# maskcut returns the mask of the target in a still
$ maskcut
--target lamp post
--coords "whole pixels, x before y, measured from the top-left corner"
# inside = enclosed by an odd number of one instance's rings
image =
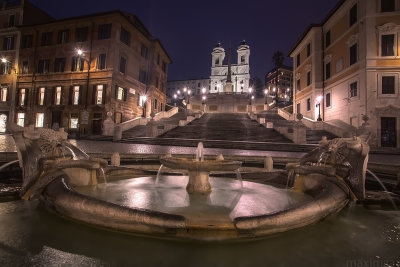
[[[202,97],[202,105],[205,105],[206,97],[204,94]]]
[[[264,90],[265,98],[265,104],[268,104],[268,89],[266,89]]]
[[[147,96],[145,95],[143,96],[142,97],[142,103],[143,107],[142,111],[143,109],[142,117],[145,118],[146,116],[146,106]]]
[[[322,121],[320,109],[322,97],[320,94],[316,99],[317,102],[316,107],[318,107],[318,116],[317,121]]]
[[[252,89],[253,91],[252,87],[250,87],[248,88],[249,94],[248,98],[249,96],[249,105],[253,104],[252,103],[251,101],[252,99]]]
[[[187,92],[188,97],[187,102],[187,104],[190,104],[190,98],[191,92],[190,88]]]
[[[76,69],[80,69],[81,68],[80,63],[81,65],[81,60],[79,59],[82,59],[87,62],[88,66],[86,84],[87,91],[86,94],[86,101],[84,101],[85,108],[86,110],[88,96],[89,92],[90,71],[91,59],[87,60],[85,57],[84,52],[83,50],[78,48],[79,49],[76,49],[77,58],[76,65],[77,63],[76,67],[75,65]],[[83,65],[82,68],[83,70]]]
[[[176,108],[177,95],[178,94],[174,94],[173,96],[174,100],[174,105]]]

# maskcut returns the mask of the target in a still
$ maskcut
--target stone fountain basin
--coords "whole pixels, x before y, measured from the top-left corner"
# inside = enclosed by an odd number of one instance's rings
[[[297,193],[304,194],[306,200],[275,211],[267,212],[255,212],[244,215],[231,213],[225,220],[209,222],[206,218],[208,214],[186,214],[169,210],[159,210],[151,203],[147,206],[135,206],[114,203],[104,199],[81,193],[79,187],[74,187],[69,184],[68,176],[62,175],[47,186],[41,199],[48,208],[59,215],[76,221],[119,231],[165,238],[201,240],[231,240],[260,238],[271,234],[283,232],[315,223],[339,211],[346,206],[349,200],[349,193],[346,186],[336,178],[318,174],[312,174],[303,177],[297,182],[301,184]],[[243,210],[247,212],[246,206],[251,207],[256,203],[249,199],[243,203]],[[259,188],[266,185],[248,182],[254,188]],[[137,199],[142,204],[143,197],[140,193]],[[268,195],[262,196],[268,204]],[[192,215],[201,219],[193,220]],[[271,203],[275,200],[271,198]],[[132,191],[129,195],[136,192]]]
[[[241,167],[242,162],[238,161],[220,160],[211,160],[197,161],[194,159],[165,157],[160,159],[161,163],[165,166],[172,169],[177,169],[182,170],[182,169],[190,171],[203,171],[207,172],[216,171],[234,171]]]

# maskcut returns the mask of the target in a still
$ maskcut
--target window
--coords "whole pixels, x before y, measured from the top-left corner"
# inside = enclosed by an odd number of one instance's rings
[[[349,16],[349,26],[351,26],[357,22],[357,4],[356,4],[350,9]]]
[[[162,64],[162,69],[165,73],[167,69],[167,63],[163,61]]]
[[[22,37],[21,44],[21,48],[32,48],[33,40],[33,36],[31,35],[23,35]]]
[[[330,29],[327,33],[326,31],[325,38],[325,47],[328,47],[331,43],[331,33]]]
[[[350,48],[349,50],[350,56],[350,65],[352,65],[356,63],[358,58],[357,57],[357,44],[353,44]]]
[[[126,59],[123,57],[121,57],[120,60],[120,64],[119,69],[120,73],[125,74],[126,72]]]
[[[41,59],[40,61],[39,59],[38,68],[38,73],[48,73],[49,71],[49,60],[47,59]]]
[[[158,103],[157,99],[154,99],[154,109],[157,109],[158,105],[158,104],[157,101]]]
[[[307,100],[307,111],[310,111],[311,109],[311,100],[309,97]]]
[[[219,59],[218,57],[215,61],[215,65],[219,65]]]
[[[300,79],[297,79],[296,82],[296,88],[299,92],[301,90],[300,86],[301,84],[300,83]]]
[[[29,68],[28,61],[23,61],[22,64],[22,74],[28,74],[29,72]]]
[[[54,104],[57,105],[61,105],[62,88],[62,87],[59,86],[55,88],[54,97]]]
[[[41,46],[46,46],[51,45],[52,33],[53,32],[44,32],[46,33],[42,33]]]
[[[95,93],[94,97],[95,101],[94,104],[99,105],[104,104],[104,85],[95,85],[95,90],[94,94]]]
[[[20,127],[24,127],[24,123],[25,113],[18,113],[17,116],[17,125],[22,126]]]
[[[300,53],[299,53],[296,58],[296,65],[297,67],[300,66],[301,61],[300,60]]]
[[[141,56],[146,59],[147,59],[148,55],[148,47],[142,44],[141,47]]]
[[[130,44],[130,34],[127,30],[122,27],[121,28],[120,39],[122,43],[123,43],[129,46]]]
[[[155,83],[155,87],[158,88],[159,88],[159,77],[156,77]]]
[[[139,81],[142,83],[146,83],[147,79],[147,75],[146,71],[142,70],[140,70],[139,75]]]
[[[3,50],[13,50],[14,48],[14,37],[12,36],[8,36],[3,39]]]
[[[20,89],[19,92],[19,105],[21,106],[25,106],[27,101],[26,93],[27,95],[26,89]]]
[[[327,93],[325,96],[325,106],[327,107],[331,107],[331,93]]]
[[[76,42],[83,42],[87,41],[88,29],[88,27],[78,27],[80,28],[76,28],[75,38]]]
[[[72,71],[83,71],[84,65],[84,59],[80,57],[72,57],[71,70]]]
[[[382,76],[382,94],[395,94],[395,76]]]
[[[0,102],[5,102],[7,101],[8,89],[7,87],[3,87],[1,88],[0,89]]]
[[[330,78],[331,76],[331,63],[329,62],[325,64],[325,78],[326,80]]]
[[[78,128],[79,120],[78,113],[71,113],[70,118],[70,125],[69,125],[71,129],[76,129]]]
[[[117,99],[120,100],[124,100],[125,98],[125,92],[124,88],[120,87],[118,87],[117,90]]]
[[[357,97],[358,95],[358,83],[356,82],[354,82],[350,84],[350,98]]]
[[[65,68],[66,58],[57,58],[55,59],[54,72],[64,72]]]
[[[69,30],[60,30],[58,33],[57,43],[60,44],[64,44],[69,42]]]
[[[157,65],[160,65],[160,54],[157,54]]]
[[[308,87],[311,83],[311,71],[307,72],[307,85]]]
[[[106,54],[100,54],[98,58],[98,63],[97,65],[99,70],[107,69],[106,68]]]
[[[46,88],[42,87],[38,89],[37,102],[38,105],[43,106],[45,101],[45,89]]]
[[[395,0],[382,0],[380,1],[381,5],[381,12],[394,12],[395,10]]]
[[[72,104],[74,105],[78,105],[79,103],[80,87],[78,86],[73,86],[72,93]]]
[[[5,74],[3,75],[11,74],[11,64],[12,66],[11,62],[7,61],[5,63],[1,63],[0,66],[0,74]]]
[[[311,54],[311,45],[309,42],[307,45],[307,56],[308,58]]]
[[[98,38],[99,40],[104,39],[109,39],[111,36],[111,24],[101,24],[103,25],[99,25],[98,30]]]
[[[298,114],[301,113],[301,108],[300,110],[301,106],[300,103],[297,103],[296,108],[296,110]]]
[[[246,56],[242,55],[240,61],[241,59],[241,63],[245,63],[245,57]]]
[[[381,35],[381,56],[395,56],[394,51],[395,35],[393,34],[389,34],[387,35]]]
[[[8,26],[11,27],[15,26],[15,15],[10,15],[9,18],[8,22]]]
[[[36,121],[35,126],[39,128],[40,126],[40,128],[43,127],[44,121],[44,113],[37,113],[36,116]]]

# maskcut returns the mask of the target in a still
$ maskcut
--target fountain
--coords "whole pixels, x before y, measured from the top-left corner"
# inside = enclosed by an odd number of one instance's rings
[[[189,176],[189,180],[186,189],[189,194],[207,194],[211,192],[211,186],[209,180],[209,173],[213,171],[235,171],[241,166],[241,162],[236,161],[216,160],[204,160],[203,145],[200,141],[197,148],[195,160],[183,158],[175,158],[167,156],[160,159],[160,160],[163,165],[172,169],[183,169],[188,170]]]
[[[100,169],[107,166],[104,160],[89,157],[79,158],[74,151],[80,151],[66,143],[66,134],[62,131],[57,132],[46,129],[20,128],[13,126],[13,134],[17,147],[20,164],[23,169],[23,182],[21,196],[25,199],[39,198],[49,210],[63,217],[101,227],[125,232],[171,238],[205,240],[230,240],[259,238],[270,234],[282,232],[312,224],[340,211],[352,199],[365,197],[365,173],[369,148],[365,140],[359,137],[336,139],[324,142],[316,149],[305,156],[298,163],[288,164],[289,180],[282,181],[283,185],[288,183],[289,189],[278,186],[244,181],[242,188],[236,188],[231,178],[217,177],[210,177],[210,173],[214,171],[236,173],[242,162],[225,160],[220,156],[214,160],[204,160],[203,145],[199,144],[195,159],[178,158],[171,156],[160,158],[161,163],[168,168],[188,171],[188,176],[165,175],[165,184],[154,183],[153,177],[139,177],[101,184]]]

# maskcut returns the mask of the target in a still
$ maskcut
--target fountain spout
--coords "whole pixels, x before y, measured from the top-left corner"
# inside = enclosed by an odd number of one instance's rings
[[[199,142],[196,150],[196,161],[199,161],[203,162],[204,160],[204,147],[202,142]]]

